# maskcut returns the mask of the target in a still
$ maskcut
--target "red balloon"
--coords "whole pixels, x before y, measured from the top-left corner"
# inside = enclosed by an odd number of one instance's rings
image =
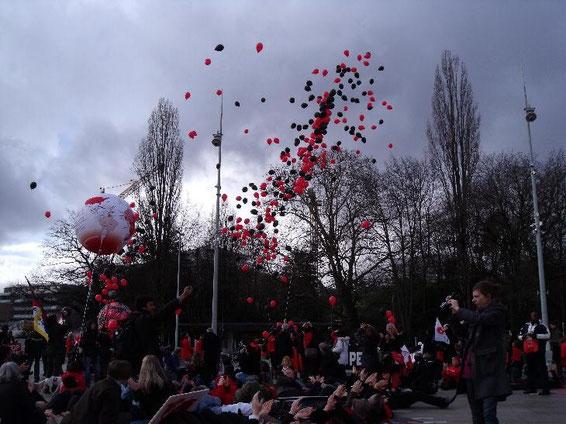
[[[51,214],[51,213],[50,211],[46,211],[45,213],[45,217],[48,218],[50,218]]]
[[[157,213],[153,213],[153,218],[156,219],[157,219],[158,216]]]
[[[281,282],[283,283],[287,283],[288,281],[288,280],[287,276],[283,275],[281,278]]]
[[[392,312],[391,310],[387,310],[386,313],[386,315],[389,319],[389,317],[393,316]]]
[[[127,286],[128,283],[126,279],[121,279],[120,283],[123,287]]]
[[[86,274],[88,278],[92,277],[92,271],[88,270]]]
[[[247,272],[249,268],[249,265],[248,264],[244,264],[241,269],[243,273],[244,272]]]
[[[271,308],[275,308],[277,304],[278,303],[274,300],[270,301],[270,306]]]
[[[138,220],[140,216],[139,213],[134,213],[134,217],[133,215],[134,220]]]
[[[102,290],[102,294],[105,296],[109,295],[108,294],[108,288],[107,290],[106,288]]]
[[[312,74],[316,74],[315,75],[319,73],[319,69],[318,68],[314,68],[316,69],[313,69]]]
[[[261,42],[258,42],[256,45],[256,49],[257,53],[260,53],[263,49],[264,46],[263,45]]]
[[[222,90],[218,89],[216,92],[217,96],[223,95],[221,94],[223,93]]]
[[[101,274],[99,278],[101,282],[102,281],[106,281],[107,280],[107,276],[105,274]]]
[[[387,109],[390,110],[394,109],[393,108],[391,105],[387,105]]]
[[[222,195],[221,197],[224,202],[226,201],[228,196],[226,195],[228,194],[222,194]]]
[[[95,300],[98,302],[102,301],[102,296],[101,294],[97,294],[95,297]]]
[[[129,204],[130,208],[135,208],[135,204],[136,203],[132,202]]]
[[[335,296],[330,296],[328,300],[330,305],[333,306],[335,305],[337,300]]]
[[[110,331],[113,331],[118,328],[119,324],[117,320],[113,319],[110,319],[108,322],[107,326]]]
[[[139,246],[138,250],[141,254],[145,253],[145,249],[146,250],[144,246],[142,245],[143,246]]]
[[[371,222],[368,220],[364,220],[361,225],[362,230],[363,229],[367,229],[371,227]]]
[[[248,297],[247,299],[247,303],[249,304],[253,303],[254,299],[252,297]]]
[[[350,53],[349,50],[344,50],[344,52],[343,52],[346,57],[349,57]]]
[[[294,321],[290,320],[288,322],[289,327],[293,327],[294,325]]]
[[[187,91],[185,94],[185,98],[187,101],[190,97],[191,95],[191,93]]]
[[[188,135],[191,139],[193,139],[197,136],[197,132],[193,130],[189,132]]]
[[[115,284],[118,282],[118,278],[115,276],[114,275],[111,279],[111,281],[114,285]]]
[[[211,59],[207,58],[206,58],[204,62],[206,66],[210,65],[211,63]]]
[[[268,338],[269,334],[269,332],[264,330],[262,334],[262,335],[264,338]]]
[[[244,133],[247,134],[248,134],[249,130],[246,128],[245,130],[244,128]]]
[[[392,316],[388,318],[388,322],[394,324],[396,323],[396,319]]]
[[[281,328],[283,324],[282,322],[277,322],[276,325],[277,327]]]
[[[322,72],[322,76],[324,77],[328,75],[328,70],[324,69]]]
[[[393,148],[393,143],[389,143],[388,146],[390,149]]]

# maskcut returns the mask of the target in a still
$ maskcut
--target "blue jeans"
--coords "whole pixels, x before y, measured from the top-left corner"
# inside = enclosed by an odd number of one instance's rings
[[[497,417],[497,397],[487,397],[480,399],[475,399],[473,381],[469,379],[465,379],[466,385],[467,395],[472,414],[472,420],[473,424],[499,424]]]
[[[91,357],[86,356],[84,359],[85,379],[85,383],[88,389],[89,385],[90,387],[91,373],[94,372],[95,377],[95,381],[100,380],[100,360],[99,356]]]

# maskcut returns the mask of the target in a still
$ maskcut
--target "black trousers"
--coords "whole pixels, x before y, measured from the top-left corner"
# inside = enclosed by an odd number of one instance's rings
[[[388,400],[391,409],[402,409],[410,407],[413,404],[420,401],[431,405],[439,407],[446,406],[446,399],[442,397],[425,394],[424,392],[416,391],[412,391],[410,392],[396,392],[392,393]]]
[[[527,368],[527,379],[528,389],[534,391],[539,387],[544,391],[549,391],[549,383],[547,367],[546,368],[545,350],[539,350],[538,352],[525,355]]]

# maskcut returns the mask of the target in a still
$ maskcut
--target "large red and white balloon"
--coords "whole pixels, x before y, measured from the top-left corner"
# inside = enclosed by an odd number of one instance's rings
[[[135,232],[135,224],[134,213],[126,201],[118,196],[105,193],[89,198],[78,213],[75,223],[75,231],[78,239],[82,246],[92,252],[105,255],[109,254],[118,253]]]

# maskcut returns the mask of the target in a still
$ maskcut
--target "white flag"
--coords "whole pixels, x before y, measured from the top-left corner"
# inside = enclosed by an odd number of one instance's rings
[[[441,342],[448,344],[450,344],[450,342],[449,338],[446,334],[444,329],[438,318],[436,318],[435,332],[434,337],[434,341]]]
[[[401,348],[401,355],[402,353],[404,363],[406,364],[411,362],[411,355],[406,345],[403,345]]]

